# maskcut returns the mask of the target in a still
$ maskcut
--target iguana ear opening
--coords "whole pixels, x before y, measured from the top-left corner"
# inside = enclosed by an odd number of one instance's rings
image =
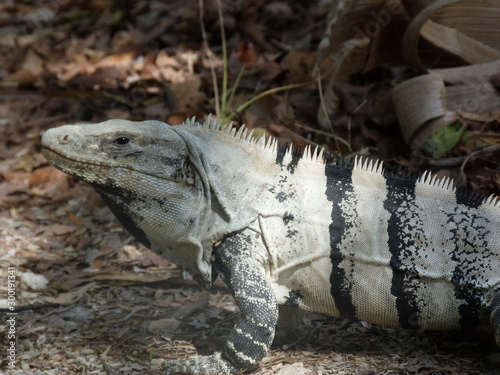
[[[217,213],[224,221],[229,222],[231,218],[230,210],[220,197],[223,197],[215,183],[214,185],[210,178],[210,168],[203,156],[196,148],[189,146],[191,145],[186,141],[190,155],[188,164],[193,167],[201,180],[207,200],[211,204],[207,207],[213,212]]]
[[[220,199],[221,195],[216,188],[215,189],[211,183],[210,185],[211,194],[212,200],[211,198],[212,211],[218,212],[221,217],[225,222],[229,222],[231,219],[230,211],[229,211],[228,207],[224,204],[222,200]]]

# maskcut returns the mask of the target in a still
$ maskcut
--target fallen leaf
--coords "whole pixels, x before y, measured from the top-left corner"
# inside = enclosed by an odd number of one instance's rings
[[[156,275],[143,273],[129,272],[109,272],[104,271],[91,274],[91,278],[96,281],[105,281],[120,285],[128,285],[140,283],[148,283],[161,281],[167,278],[165,275]]]
[[[167,334],[170,332],[174,332],[178,331],[181,325],[181,321],[177,319],[173,318],[163,318],[165,319],[154,320],[148,323],[147,328],[149,331],[157,334],[159,333],[163,335]]]
[[[283,368],[279,370],[276,374],[277,375],[300,375],[313,374],[313,372],[309,369],[305,368],[303,363],[301,362],[296,362],[298,363],[288,364],[284,365]]]
[[[66,305],[74,302],[80,298],[88,291],[98,285],[95,283],[89,283],[76,290],[69,292],[60,294],[55,297],[46,297],[46,301],[50,303]]]
[[[43,226],[39,227],[36,231],[36,233],[49,238],[55,236],[64,235],[69,233],[75,230],[75,228],[73,225],[55,224],[51,224],[53,225]]]
[[[31,188],[39,185],[46,184],[50,182],[56,184],[61,181],[68,181],[68,175],[61,171],[51,166],[46,167],[37,168],[30,176],[28,186]]]
[[[47,289],[48,280],[42,275],[31,273],[33,272],[23,272],[20,277],[20,280],[21,284],[24,288],[28,288],[32,290],[42,290]]]
[[[237,56],[242,65],[247,69],[251,69],[257,63],[258,55],[252,43],[250,42],[243,41],[238,44],[238,47],[236,53]]]

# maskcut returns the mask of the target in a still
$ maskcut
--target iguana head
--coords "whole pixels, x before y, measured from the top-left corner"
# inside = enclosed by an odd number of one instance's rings
[[[202,284],[208,287],[211,283],[210,251],[206,249],[212,246],[206,233],[206,223],[210,221],[210,190],[199,158],[193,156],[185,141],[173,128],[163,123],[154,121],[134,122],[123,120],[110,120],[102,123],[89,125],[68,125],[48,130],[42,137],[42,152],[51,163],[61,170],[90,184],[101,194],[108,205],[122,223],[137,239],[162,256],[182,266]]]

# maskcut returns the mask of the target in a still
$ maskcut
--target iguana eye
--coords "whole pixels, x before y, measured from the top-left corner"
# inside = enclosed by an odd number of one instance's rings
[[[129,143],[130,139],[122,136],[115,139],[114,142],[116,145],[123,146]]]

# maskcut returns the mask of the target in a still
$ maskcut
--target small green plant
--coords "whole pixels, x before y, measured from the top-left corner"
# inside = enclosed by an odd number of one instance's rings
[[[151,361],[155,355],[156,351],[157,350],[153,348],[149,348],[151,349],[148,349],[149,360]]]
[[[239,113],[240,113],[257,101],[269,95],[282,91],[290,90],[296,88],[302,87],[311,83],[309,82],[287,85],[269,89],[262,92],[240,105],[233,111],[228,114],[228,109],[233,102],[238,86],[245,71],[243,67],[238,74],[231,88],[229,89],[228,55],[221,1],[217,0],[217,8],[220,27],[220,31],[222,48],[222,82],[220,96],[215,70],[212,63],[211,65],[213,85],[214,85],[215,107],[216,116],[224,123],[231,120]],[[206,51],[210,55],[212,54],[209,48],[206,33],[203,22],[203,1],[199,0],[200,12],[200,23]]]
[[[306,86],[314,82],[313,80],[307,82],[291,84],[268,89],[260,93],[236,107],[237,108],[228,114],[228,109],[232,104],[241,79],[245,71],[245,67],[242,67],[235,80],[231,88],[228,91],[228,57],[223,15],[221,1],[217,0],[217,7],[222,48],[222,71],[223,69],[221,93],[219,97],[219,90],[215,68],[211,63],[211,71],[214,90],[215,107],[216,117],[221,120],[221,124],[229,122],[237,115],[259,100],[265,97],[282,91],[286,91]],[[332,133],[328,133],[320,130],[306,127],[311,131],[334,139],[338,149],[339,143],[343,143],[352,154],[352,148],[349,142],[340,137],[333,134],[333,128],[331,125]],[[200,12],[200,22],[204,44],[207,54],[213,55],[209,47],[206,32],[203,21],[203,0],[199,0]],[[322,109],[325,109],[320,80],[322,76],[318,76],[318,86]]]
[[[441,158],[447,156],[455,147],[460,141],[465,130],[465,126],[462,122],[457,120],[448,125],[432,134],[423,146],[423,150],[434,158]]]

